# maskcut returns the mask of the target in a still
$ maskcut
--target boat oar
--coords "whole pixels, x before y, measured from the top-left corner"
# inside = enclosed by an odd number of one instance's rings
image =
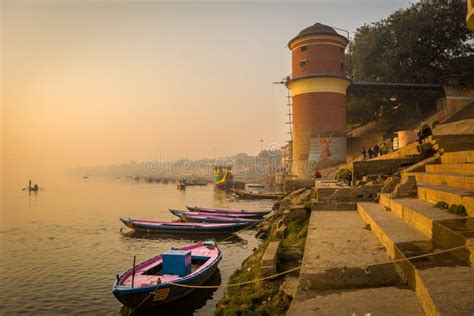
[[[131,286],[133,289],[134,285],[135,271],[136,258],[136,254],[133,259],[132,277],[132,282]]]

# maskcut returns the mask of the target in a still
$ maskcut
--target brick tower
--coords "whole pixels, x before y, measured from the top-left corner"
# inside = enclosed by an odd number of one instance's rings
[[[337,33],[332,27],[317,23],[304,29],[294,38],[289,41],[288,46],[292,53],[292,76],[286,83],[292,94],[293,112],[293,140],[292,173],[302,180],[310,178],[316,168],[323,168],[341,163],[346,161],[346,90],[351,82],[346,78],[344,66],[345,49],[349,39]]]

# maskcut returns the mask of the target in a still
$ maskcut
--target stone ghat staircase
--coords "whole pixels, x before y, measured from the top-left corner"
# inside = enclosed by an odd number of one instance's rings
[[[474,315],[474,247],[466,247],[474,244],[474,188],[473,181],[474,151],[452,152],[447,153],[440,150],[436,155],[407,168],[402,174],[406,181],[399,184],[392,193],[382,193],[378,202],[363,202],[365,194],[373,193],[363,191],[365,186],[340,189],[320,186],[317,193],[328,198],[328,203],[319,203],[323,200],[314,200],[299,279],[299,285],[287,314],[296,316],[307,315]],[[460,216],[433,206],[440,201],[450,204],[462,204],[469,216]],[[358,211],[354,211],[351,203],[355,204]],[[425,170],[422,172],[412,172],[407,170]],[[342,209],[336,208],[332,204],[340,205]],[[336,195],[334,190],[342,191]]]
[[[395,263],[407,279],[408,284],[413,288],[425,315],[474,315],[474,246],[474,176],[474,151],[444,153],[441,157],[441,164],[425,165],[425,172],[412,172],[403,174],[403,177],[414,176],[418,183],[417,197],[394,199],[388,194],[381,194],[379,203],[365,202],[358,203],[357,210],[362,219],[369,225],[373,234],[386,249],[389,257],[393,259],[400,259],[456,248],[457,250]],[[434,203],[442,202],[463,205],[469,216],[459,216],[435,207]]]
[[[430,164],[425,166],[425,172],[407,172],[402,174],[402,178],[406,178],[410,176],[415,176],[418,186],[418,198],[429,203],[435,203],[443,201],[450,205],[454,204],[463,205],[470,216],[474,216],[474,151],[462,151],[446,153],[441,156],[441,164]]]

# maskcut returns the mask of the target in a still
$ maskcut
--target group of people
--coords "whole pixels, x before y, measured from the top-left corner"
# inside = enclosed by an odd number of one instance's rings
[[[393,138],[388,145],[384,142],[379,146],[377,143],[374,147],[367,150],[364,146],[361,149],[361,154],[363,160],[375,158],[382,155],[386,154],[392,151],[394,149],[392,148]],[[429,125],[423,122],[417,134],[417,141],[420,145],[423,144],[428,137],[432,136],[433,132]]]
[[[369,148],[368,150],[363,146],[361,150],[361,153],[363,160],[375,158],[379,156],[384,155],[392,151],[392,150],[391,146],[387,145],[384,141],[380,146],[377,144],[374,146]]]

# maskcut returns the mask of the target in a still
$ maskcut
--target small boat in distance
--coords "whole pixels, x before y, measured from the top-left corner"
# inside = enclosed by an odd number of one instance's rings
[[[192,223],[174,222],[170,222],[147,220],[140,220],[124,219],[120,218],[121,221],[128,227],[134,230],[139,231],[168,234],[230,234],[246,227],[251,224],[247,222],[237,223]]]
[[[33,192],[35,193],[39,192],[41,190],[43,190],[43,188],[41,188],[36,184],[35,183],[32,187],[32,182],[30,178],[29,182],[28,187],[24,188],[21,189],[24,191],[28,191],[30,195],[32,191]]]
[[[113,288],[112,293],[123,305],[137,310],[152,307],[173,301],[181,298],[187,295],[195,288],[181,287],[172,284],[195,285],[201,285],[209,279],[217,269],[218,264],[222,257],[219,249],[213,240],[205,242],[186,246],[179,249],[173,249],[136,265],[135,263],[131,269],[117,276]]]
[[[172,210],[170,208],[170,212],[185,222],[194,223],[244,223],[255,224],[261,221],[261,219],[244,218],[234,217],[216,216],[213,214],[208,213],[204,215],[196,215],[196,213],[190,212],[183,212]]]
[[[186,205],[186,208],[191,211],[194,212],[216,213],[238,214],[247,214],[252,215],[258,217],[262,217],[268,214],[272,211],[270,210],[239,210],[218,209],[210,208],[198,207],[194,207]]]

